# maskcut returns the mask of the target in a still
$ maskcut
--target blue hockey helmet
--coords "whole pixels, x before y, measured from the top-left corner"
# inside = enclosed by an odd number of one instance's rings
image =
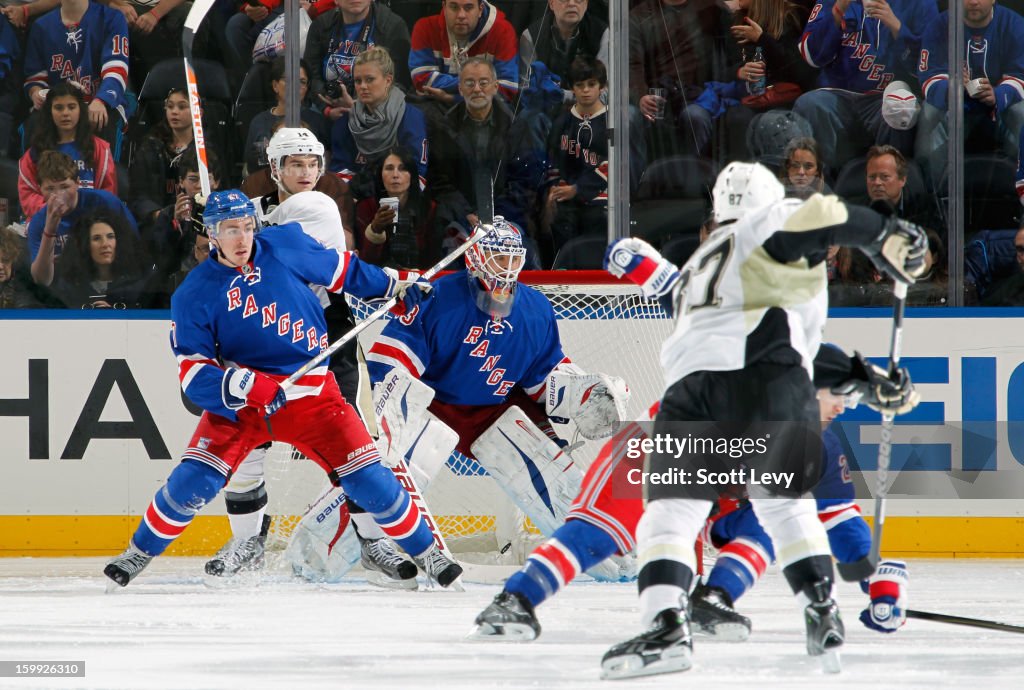
[[[203,215],[203,224],[211,240],[218,240],[218,229],[220,224],[226,220],[249,217],[253,217],[254,231],[259,229],[259,215],[255,203],[239,190],[232,189],[221,191],[212,192],[207,199]]]
[[[471,239],[483,233],[483,237],[466,252],[466,263],[470,273],[480,280],[494,299],[500,302],[512,297],[520,273],[525,263],[526,251],[521,230],[514,224],[499,216],[495,216],[492,223],[477,225]]]

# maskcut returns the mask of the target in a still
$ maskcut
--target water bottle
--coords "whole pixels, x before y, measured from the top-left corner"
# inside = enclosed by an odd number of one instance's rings
[[[752,95],[760,95],[765,93],[766,89],[766,74],[764,74],[758,79],[750,84],[749,90]],[[759,62],[763,65],[765,64],[763,50],[759,45],[754,51],[753,62]]]

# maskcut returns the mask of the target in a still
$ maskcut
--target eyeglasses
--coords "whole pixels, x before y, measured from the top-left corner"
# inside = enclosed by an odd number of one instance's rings
[[[472,91],[479,86],[480,89],[485,90],[495,83],[493,80],[487,79],[482,79],[478,80],[472,79],[466,79],[461,83],[468,89]]]
[[[817,164],[812,162],[794,162],[796,161],[788,163],[787,168],[791,171],[800,171],[798,170],[812,171],[817,168]]]

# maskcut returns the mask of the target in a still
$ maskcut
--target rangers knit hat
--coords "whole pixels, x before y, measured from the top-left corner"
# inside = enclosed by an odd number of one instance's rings
[[[920,105],[918,99],[911,91],[907,83],[902,81],[894,81],[887,86],[883,93],[881,112],[884,120],[892,129],[903,130],[909,130],[915,126],[920,112]]]

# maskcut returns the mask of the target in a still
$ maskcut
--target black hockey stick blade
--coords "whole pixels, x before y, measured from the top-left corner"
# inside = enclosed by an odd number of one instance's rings
[[[936,622],[1015,633],[1024,633],[1024,626],[1010,624],[994,621],[957,616],[952,615],[908,609],[906,612],[907,618],[926,620]]]
[[[844,581],[851,582],[858,582],[867,578],[874,574],[877,566],[877,562],[870,553],[869,555],[853,563],[837,563],[837,570]]]

